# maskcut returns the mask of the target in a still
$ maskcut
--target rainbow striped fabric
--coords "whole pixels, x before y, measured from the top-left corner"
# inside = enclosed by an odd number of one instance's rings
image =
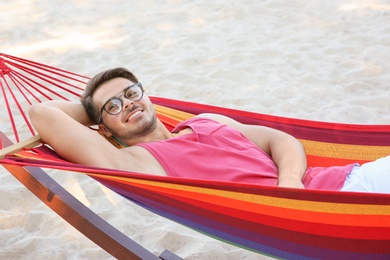
[[[80,166],[59,159],[47,148],[39,148],[35,159],[27,150],[20,154],[29,158],[8,157],[0,163],[31,165],[83,172],[132,201],[158,214],[216,238],[259,253],[286,259],[323,258],[336,259],[390,259],[390,194],[375,194],[293,189],[224,182],[153,176]],[[224,114],[243,123],[264,125],[285,131],[297,137],[306,147],[309,166],[341,165],[352,162],[364,163],[390,154],[390,125],[355,125],[318,122],[273,116],[193,103],[161,98],[152,97],[159,117],[168,128],[172,128],[180,121],[200,113],[207,112]]]

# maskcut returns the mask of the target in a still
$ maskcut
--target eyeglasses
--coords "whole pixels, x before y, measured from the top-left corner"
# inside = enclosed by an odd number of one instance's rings
[[[116,115],[120,113],[123,109],[123,100],[120,98],[123,96],[127,99],[132,101],[136,101],[140,100],[143,96],[143,92],[144,93],[142,84],[139,82],[134,84],[123,89],[123,90],[113,97],[112,97],[107,101],[105,103],[102,107],[100,111],[99,120],[99,125],[102,121],[102,116],[103,110],[107,112],[108,114],[112,115]],[[117,95],[122,94],[119,96]]]

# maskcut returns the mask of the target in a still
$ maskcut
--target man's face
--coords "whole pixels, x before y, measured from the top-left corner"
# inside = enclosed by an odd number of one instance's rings
[[[153,105],[148,97],[145,94],[139,101],[132,101],[126,98],[122,95],[125,88],[134,84],[134,82],[124,78],[115,78],[102,84],[95,92],[93,96],[93,101],[97,109],[102,112],[101,117],[102,121],[101,126],[107,130],[107,135],[113,135],[124,141],[127,139],[135,139],[146,135],[155,129],[157,124],[157,120],[155,111]],[[121,99],[123,104],[122,111],[115,115],[111,115],[101,107],[111,98],[115,96]]]

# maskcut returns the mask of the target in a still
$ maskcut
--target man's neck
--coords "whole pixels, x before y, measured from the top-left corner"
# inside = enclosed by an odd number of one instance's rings
[[[130,146],[134,145],[138,143],[142,143],[149,142],[166,140],[174,137],[174,134],[173,134],[166,128],[162,122],[158,120],[157,125],[155,129],[149,133],[144,135],[137,138],[122,140],[120,141],[122,142],[128,146]]]

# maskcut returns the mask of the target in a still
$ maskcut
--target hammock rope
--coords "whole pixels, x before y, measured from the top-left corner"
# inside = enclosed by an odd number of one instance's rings
[[[40,63],[0,53],[0,85],[5,105],[14,136],[15,142],[20,142],[19,132],[16,125],[16,121],[20,121],[14,117],[22,118],[32,136],[36,134],[25,112],[27,108],[35,102],[41,102],[54,99],[71,100],[80,96],[86,83],[90,78],[79,74]],[[28,104],[24,107],[21,105],[22,100]]]
[[[19,137],[18,132],[16,128],[15,122],[10,106],[7,95],[5,91],[4,85],[3,85],[0,80],[0,84],[4,100],[8,114],[12,128],[14,132],[17,142],[19,142]],[[2,76],[1,74],[2,78],[4,78],[3,75]],[[7,82],[6,85],[8,86]],[[5,79],[4,82],[6,82]]]

